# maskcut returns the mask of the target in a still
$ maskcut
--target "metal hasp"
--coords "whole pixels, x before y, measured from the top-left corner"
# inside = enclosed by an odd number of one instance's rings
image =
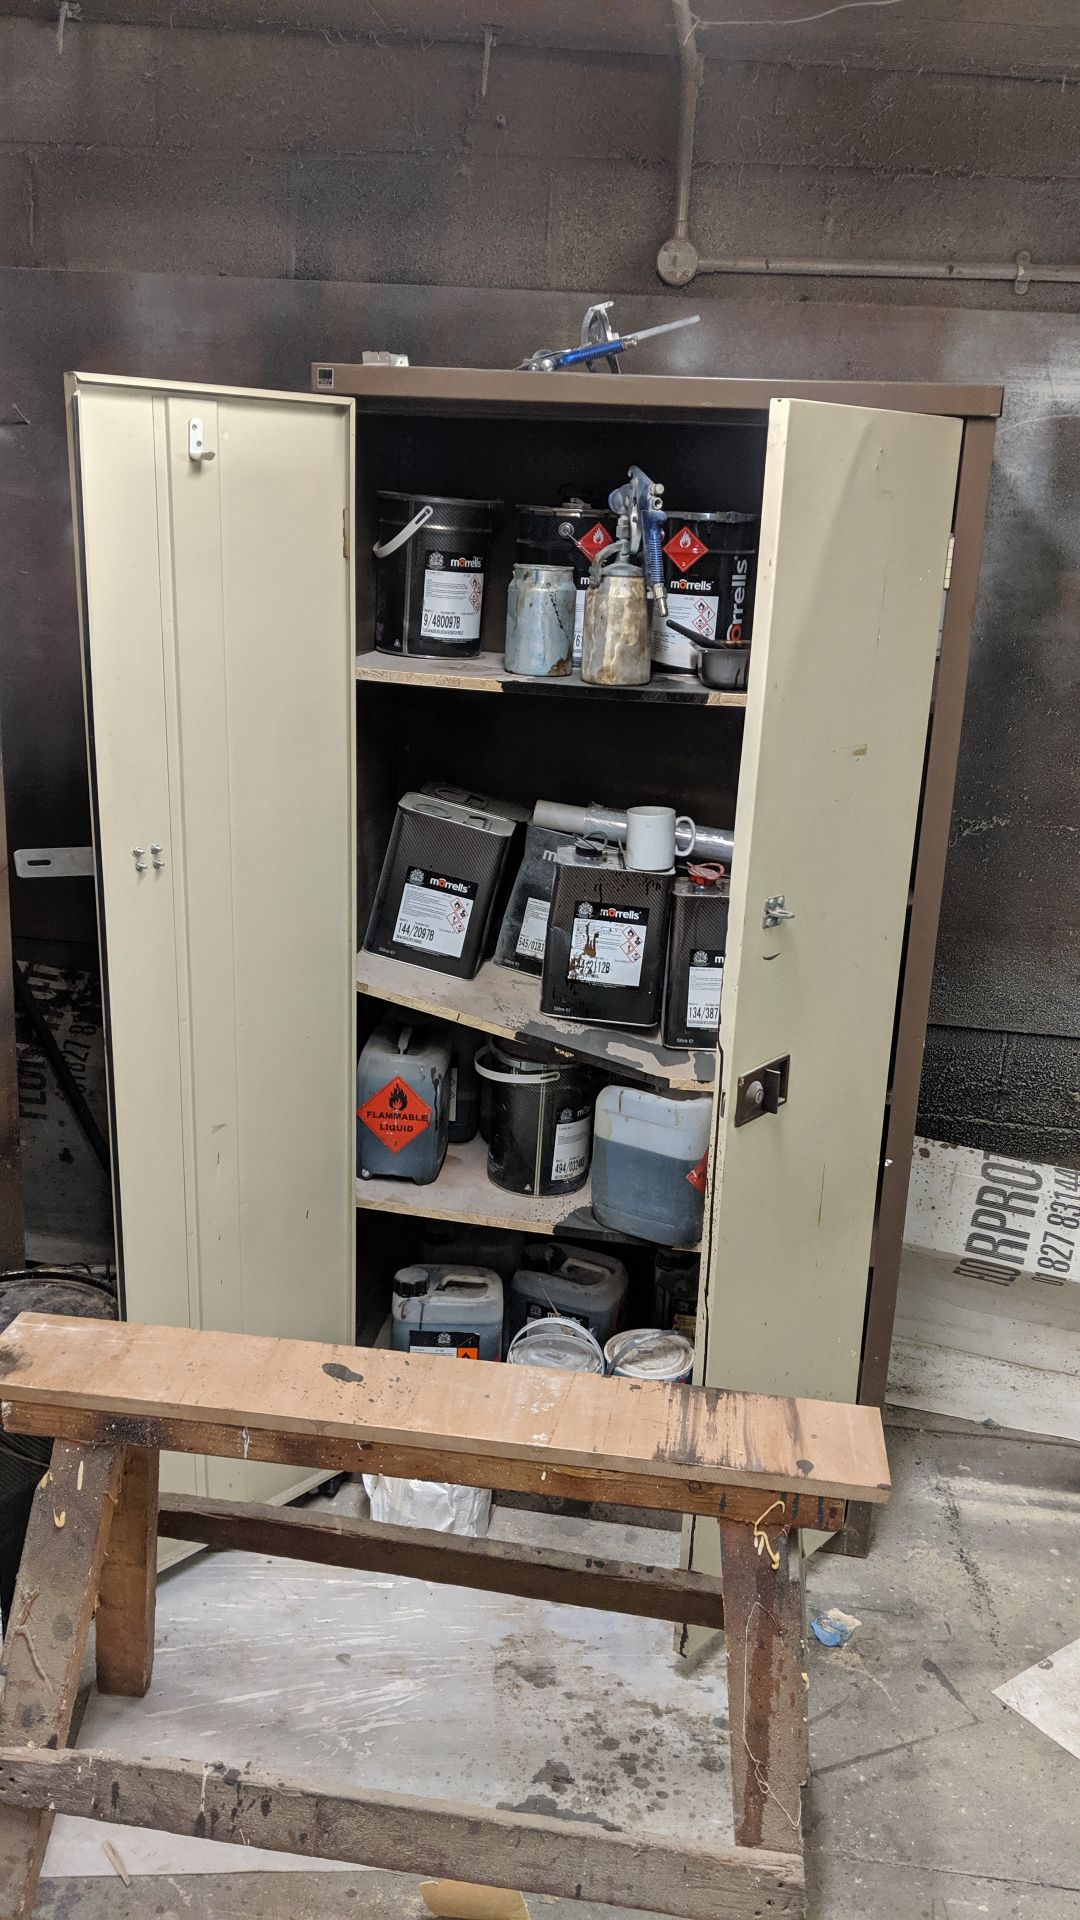
[[[738,1128],[766,1115],[773,1114],[787,1101],[790,1064],[790,1054],[776,1059],[739,1077],[737,1084],[734,1126]]]
[[[197,464],[212,461],[215,457],[214,452],[206,449],[204,442],[204,427],[202,417],[190,417],[188,424],[188,454],[191,461]]]
[[[776,896],[770,896],[764,904],[762,923],[763,928],[768,929],[773,928],[783,923],[794,919],[795,915],[794,911],[786,909],[785,896],[781,894]]]

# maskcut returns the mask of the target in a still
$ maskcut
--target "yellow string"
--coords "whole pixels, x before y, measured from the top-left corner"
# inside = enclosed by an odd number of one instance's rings
[[[779,1507],[782,1513],[786,1508],[783,1500],[778,1498],[765,1509],[753,1525],[753,1542],[759,1557],[764,1553],[768,1555],[773,1571],[780,1571],[780,1553],[773,1548],[764,1529],[763,1524],[773,1510]]]

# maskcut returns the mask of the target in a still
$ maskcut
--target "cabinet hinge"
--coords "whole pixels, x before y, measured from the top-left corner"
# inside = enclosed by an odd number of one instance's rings
[[[955,536],[950,534],[947,546],[943,583],[943,590],[947,591],[950,587],[955,543]]]
[[[349,520],[349,512],[347,507],[343,509],[342,520],[343,556],[347,561],[350,557]]]

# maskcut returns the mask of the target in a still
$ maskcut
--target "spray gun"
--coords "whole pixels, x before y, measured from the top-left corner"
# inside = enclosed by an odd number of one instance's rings
[[[667,611],[660,536],[667,519],[661,505],[663,489],[638,467],[630,467],[627,482],[609,494],[609,507],[617,517],[616,540],[592,559],[583,621],[582,680],[586,685],[643,685],[651,675],[650,600],[664,617]]]
[[[609,508],[618,515],[617,540],[626,539],[626,556],[641,552],[647,598],[653,601],[661,617],[667,616],[667,600],[664,582],[661,531],[666,524],[666,515],[662,508],[663,485],[652,481],[640,467],[631,466],[628,481],[609,495]]]

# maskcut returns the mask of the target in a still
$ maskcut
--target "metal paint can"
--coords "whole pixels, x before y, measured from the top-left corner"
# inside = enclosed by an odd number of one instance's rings
[[[515,823],[501,815],[416,793],[406,793],[399,802],[364,940],[365,949],[465,978],[474,978],[484,956],[489,926],[496,907],[504,867],[515,835]]]
[[[576,1060],[568,1060],[552,1050],[511,1041],[492,1042],[475,1057],[476,1072],[493,1089],[488,1138],[487,1176],[503,1191],[544,1196],[574,1193],[586,1184],[591,1159],[593,1114],[598,1084],[595,1071]]]
[[[480,652],[483,597],[496,502],[387,491],[378,494],[379,539],[372,548],[377,561],[375,631],[376,649],[392,653],[461,659]]]
[[[574,638],[575,593],[572,567],[568,565],[536,564],[518,561],[514,566],[508,591],[505,648],[505,664],[509,673],[542,678],[563,676],[571,673]]]
[[[625,1331],[614,1335],[605,1343],[604,1352],[608,1373],[616,1377],[671,1382],[685,1382],[691,1378],[695,1350],[689,1340],[675,1332],[651,1328]]]
[[[603,1375],[606,1369],[603,1350],[590,1331],[574,1321],[553,1316],[531,1322],[524,1326],[511,1342],[506,1355],[508,1364],[538,1367]]]
[[[559,507],[517,505],[517,562],[536,564],[570,565],[573,570],[575,594],[573,667],[580,667],[586,589],[592,560],[615,542],[617,516],[606,508],[598,509],[574,499]]]
[[[665,584],[668,602],[668,618],[701,633],[703,638],[736,647],[748,645],[752,621],[760,519],[757,514],[737,512],[683,512],[667,508],[666,539],[663,546]],[[652,658],[659,667],[695,672],[698,653],[690,640],[668,627],[667,620],[654,610],[652,625]]]
[[[688,876],[676,878],[673,890],[671,925],[662,1007],[661,1034],[665,1045],[677,1048],[714,1046],[718,1034],[730,897],[730,883],[719,867],[704,863],[690,865]]]

